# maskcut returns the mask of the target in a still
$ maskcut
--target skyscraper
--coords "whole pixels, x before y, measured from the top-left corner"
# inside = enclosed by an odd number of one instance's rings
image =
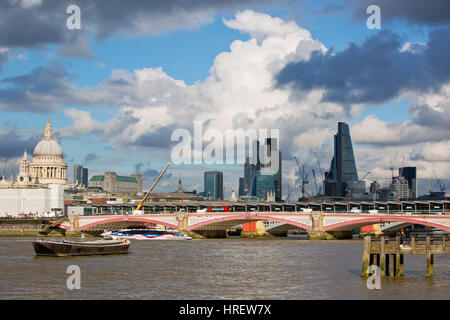
[[[401,199],[405,199],[409,197],[409,193],[408,180],[405,178],[401,176],[397,177],[393,177],[392,180],[391,187],[391,191],[389,195],[389,200],[393,200],[400,201]]]
[[[244,177],[240,177],[239,180],[239,187],[238,196],[239,198],[246,195],[245,188],[245,179]]]
[[[205,197],[209,198],[212,200],[223,200],[223,173],[218,171],[209,171],[204,173],[204,187]]]
[[[338,131],[334,138],[334,155],[332,159],[329,171],[325,173],[324,189],[326,196],[331,196],[342,197],[348,195],[349,191],[354,196],[361,195],[365,190],[365,181],[359,181],[355,161],[349,127],[346,123],[340,122],[338,124]]]
[[[275,195],[275,201],[281,201],[282,195],[282,180],[281,151],[278,151],[277,140],[273,138],[267,138],[266,143],[263,147],[265,152],[260,156],[263,157],[262,162],[260,165],[260,169],[257,174],[256,181],[256,186],[257,192],[256,196],[260,199],[266,200],[268,195],[272,193]],[[274,173],[270,174],[263,171],[265,169],[269,169]],[[269,156],[270,161],[265,161],[264,158]],[[274,159],[275,156],[279,159]]]
[[[74,165],[74,169],[73,182],[75,184],[83,185],[84,187],[88,187],[88,168],[83,168],[83,166],[79,165]]]
[[[251,156],[246,158],[246,161],[244,165],[244,189],[245,195],[252,197],[256,197],[257,193],[256,185],[257,183],[257,176],[260,169],[259,141],[255,140],[252,145],[252,152]]]
[[[410,198],[416,198],[417,196],[417,184],[416,167],[402,167],[404,168],[399,168],[399,176],[404,178],[408,181],[409,195]]]
[[[82,177],[82,183],[87,189],[88,185],[88,168],[84,168],[83,166]]]

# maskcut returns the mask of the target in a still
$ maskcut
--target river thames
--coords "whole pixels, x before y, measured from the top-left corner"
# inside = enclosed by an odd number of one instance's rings
[[[435,255],[435,276],[431,279],[425,278],[426,268],[425,256],[405,256],[405,276],[400,279],[386,277],[382,281],[380,290],[369,290],[360,275],[363,244],[362,240],[318,241],[299,240],[294,238],[265,240],[235,238],[231,239],[180,241],[132,241],[129,253],[125,255],[74,257],[35,257],[31,242],[35,238],[1,237],[0,242],[0,299],[283,299],[450,299],[450,257],[445,255]],[[81,271],[81,289],[68,290],[66,283],[69,276],[66,272],[69,265],[78,265]]]

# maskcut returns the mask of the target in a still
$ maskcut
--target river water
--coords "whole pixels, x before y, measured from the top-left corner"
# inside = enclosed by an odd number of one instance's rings
[[[35,257],[32,245],[34,238],[0,237],[0,299],[284,299],[450,299],[450,256],[435,255],[435,275],[432,280],[425,278],[426,266],[425,256],[405,256],[405,276],[400,279],[387,278],[382,281],[380,290],[369,290],[360,275],[363,243],[359,240],[315,241],[288,239],[263,240],[259,239],[233,239],[178,241],[132,241],[128,255],[122,255],[54,258],[50,257]],[[69,276],[66,272],[69,265],[78,265],[81,271],[81,289],[68,290],[66,283]]]

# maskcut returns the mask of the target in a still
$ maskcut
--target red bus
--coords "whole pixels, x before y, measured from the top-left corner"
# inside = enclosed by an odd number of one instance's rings
[[[224,206],[208,206],[207,208],[207,212],[230,212],[229,207],[230,206],[226,205]]]

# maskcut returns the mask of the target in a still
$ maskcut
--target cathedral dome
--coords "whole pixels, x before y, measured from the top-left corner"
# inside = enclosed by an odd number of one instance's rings
[[[62,158],[62,150],[58,143],[52,138],[52,131],[49,120],[48,121],[45,130],[45,134],[44,139],[37,144],[34,150],[33,157],[36,156],[61,156]]]
[[[34,150],[33,156],[62,156],[62,150],[58,143],[54,140],[50,140],[44,139],[37,144]]]

